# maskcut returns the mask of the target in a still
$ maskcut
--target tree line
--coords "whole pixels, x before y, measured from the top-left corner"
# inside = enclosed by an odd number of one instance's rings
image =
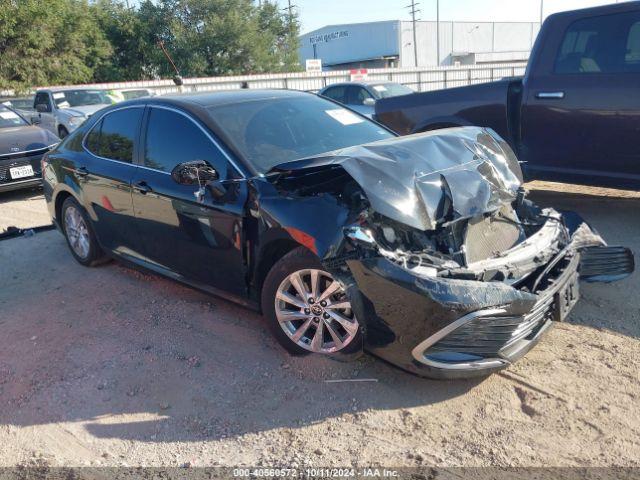
[[[0,0],[0,90],[25,91],[35,86],[171,78],[176,73],[164,54],[161,45],[165,48],[183,77],[294,71],[300,68],[298,60],[298,44],[299,24],[297,16],[281,9],[274,0],[263,0],[257,3],[251,0],[144,0],[130,8],[123,0]]]

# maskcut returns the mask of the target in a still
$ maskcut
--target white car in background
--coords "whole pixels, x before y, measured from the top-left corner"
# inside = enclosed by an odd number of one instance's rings
[[[32,118],[32,122],[52,132],[61,138],[66,136],[80,125],[95,112],[115,103],[106,90],[83,88],[61,88],[57,89],[41,89],[36,92],[34,100],[34,107],[36,112]]]
[[[152,90],[145,88],[132,88],[128,89],[119,89],[109,90],[106,92],[110,100],[114,103],[119,103],[128,100],[136,99],[138,98],[155,96],[155,94]]]

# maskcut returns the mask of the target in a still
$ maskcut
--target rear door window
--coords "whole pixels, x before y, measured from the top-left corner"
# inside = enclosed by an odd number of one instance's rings
[[[346,103],[346,90],[347,90],[346,86],[338,86],[327,89],[323,95],[324,96],[331,99],[344,104]]]
[[[555,74],[586,74],[640,72],[640,12],[631,14],[627,13],[586,18],[575,22],[569,27],[563,39],[555,64]]]
[[[143,108],[129,108],[118,110],[107,114],[96,124],[88,135],[85,144],[88,150],[95,155],[100,157],[129,163],[133,163],[134,147],[139,130],[143,112]]]

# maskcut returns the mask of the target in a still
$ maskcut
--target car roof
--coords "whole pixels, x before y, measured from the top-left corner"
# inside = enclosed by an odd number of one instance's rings
[[[238,89],[234,90],[223,90],[212,92],[191,93],[146,97],[123,101],[105,108],[104,112],[121,109],[131,106],[139,105],[176,107],[193,115],[205,125],[219,138],[224,142],[228,149],[232,151],[235,156],[239,158],[249,173],[256,174],[251,164],[244,159],[240,152],[234,151],[233,143],[219,127],[208,109],[212,107],[227,105],[234,105],[253,101],[274,100],[285,98],[300,98],[317,97],[311,93],[293,90],[263,89]],[[99,116],[95,116],[98,120]]]
[[[43,92],[53,92],[76,91],[83,91],[81,90],[94,91],[98,90],[101,91],[105,91],[109,90],[105,88],[83,86],[79,87],[67,86],[63,86],[61,87],[52,87],[40,88],[36,90],[36,93]]]
[[[206,108],[224,105],[272,99],[287,98],[297,98],[308,97],[309,93],[295,90],[273,89],[238,89],[234,90],[222,90],[214,92],[189,93],[154,97],[153,102],[159,102],[166,101],[178,104],[191,105],[195,105]]]
[[[365,87],[370,86],[370,87],[379,85],[396,84],[398,83],[396,82],[381,80],[377,81],[373,80],[371,81],[345,82],[336,83],[328,85],[321,90],[325,90],[331,87],[344,86],[360,86]]]

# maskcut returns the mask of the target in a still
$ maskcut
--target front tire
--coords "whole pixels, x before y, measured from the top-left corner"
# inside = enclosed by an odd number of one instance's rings
[[[104,253],[98,244],[90,222],[85,211],[74,198],[70,197],[64,201],[61,212],[61,222],[64,234],[72,254],[79,263],[85,266],[93,266],[104,261],[106,257]]]
[[[275,264],[264,281],[261,298],[262,311],[272,332],[280,344],[291,354],[302,355],[313,353],[328,355],[338,353],[352,354],[362,349],[362,333],[360,325],[352,309],[351,304],[341,285],[327,272],[323,269],[319,259],[304,247],[299,247],[286,255]]]

